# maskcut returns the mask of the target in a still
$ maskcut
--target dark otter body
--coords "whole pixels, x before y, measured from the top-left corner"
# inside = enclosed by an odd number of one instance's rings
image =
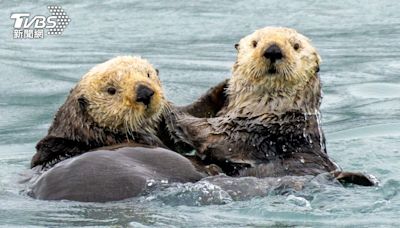
[[[214,118],[203,119],[199,118],[191,117],[187,115],[179,116],[175,123],[172,123],[175,135],[194,147],[197,150],[198,156],[203,158],[204,164],[213,163],[219,166],[229,175],[239,176],[248,175],[263,177],[269,176],[272,177],[288,175],[315,175],[325,172],[335,171],[338,168],[329,158],[326,152],[324,137],[319,127],[316,115],[305,116],[304,114],[296,112],[293,112],[278,116],[271,115],[266,118],[270,119],[266,122],[259,118],[249,119],[237,117],[221,116]]]
[[[235,116],[225,112],[226,105],[219,106],[222,110],[215,118],[198,118],[184,112],[182,108],[175,109],[167,118],[167,124],[171,135],[176,141],[176,145],[182,144],[189,145],[187,151],[195,148],[198,162],[205,166],[213,164],[218,166],[226,174],[232,176],[244,176],[271,177],[317,175],[322,173],[331,172],[339,181],[369,186],[377,184],[376,180],[372,177],[359,173],[343,172],[328,156],[325,145],[325,138],[320,125],[319,113],[313,114],[307,114],[297,111],[291,111],[280,114],[265,114],[255,117],[249,117]],[[225,93],[218,93],[225,102],[227,98]],[[182,146],[174,149],[185,153]]]
[[[199,102],[212,94],[220,97],[221,103],[212,107],[221,109],[212,111],[217,115],[212,118],[197,118],[205,116],[191,116],[192,108],[176,108],[166,119],[172,137],[176,139],[175,145],[184,144],[189,145],[191,149],[196,149],[197,157],[201,158],[204,165],[214,164],[219,166],[227,175],[236,176],[276,177],[281,176],[317,175],[321,173],[334,171],[340,169],[329,159],[325,145],[325,138],[320,125],[319,112],[309,114],[301,108],[276,112],[263,107],[263,103],[250,103],[256,107],[250,110],[247,106],[241,107],[236,107],[229,104],[229,96],[220,88],[226,88],[230,82],[224,81],[206,93],[205,97],[200,98]],[[315,89],[315,95],[311,96],[307,91],[312,89],[299,91],[298,95],[301,106],[306,106],[313,109],[318,109],[321,100],[319,76],[315,74],[315,78],[308,83],[309,88]],[[182,151],[182,147],[173,149]],[[240,98],[240,93],[234,95]],[[213,102],[203,102],[208,105]]]
[[[184,157],[172,151],[161,148],[155,148],[136,146],[138,147],[126,147],[120,148],[114,151],[108,150],[100,150],[80,155],[60,162],[40,176],[38,180],[33,184],[30,194],[35,198],[49,200],[69,200],[89,202],[101,202],[121,200],[143,194],[148,186],[150,181],[179,182],[194,182],[200,180],[204,175],[196,171],[195,167]]]

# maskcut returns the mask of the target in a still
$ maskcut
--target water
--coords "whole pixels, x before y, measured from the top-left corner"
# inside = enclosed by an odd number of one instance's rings
[[[12,40],[11,12],[30,12],[34,14],[46,14],[48,1],[2,1],[0,3],[0,114],[0,224],[9,225],[55,226],[60,224],[66,226],[104,226],[117,225],[138,227],[147,225],[166,226],[291,226],[399,226],[400,196],[400,76],[400,3],[396,1],[297,1],[281,0],[264,2],[260,1],[244,1],[236,3],[229,1],[150,1],[134,2],[117,0],[98,3],[64,1],[60,3],[72,20],[62,37],[39,40]],[[148,59],[158,68],[168,98],[178,104],[189,103],[212,85],[228,77],[235,58],[234,44],[242,37],[268,24],[295,28],[312,39],[323,59],[321,74],[325,94],[321,111],[323,127],[327,137],[327,148],[332,158],[346,170],[363,171],[376,175],[381,181],[381,186],[369,188],[359,187],[342,188],[334,185],[323,185],[287,195],[274,194],[237,201],[224,198],[225,194],[211,194],[208,203],[194,198],[210,190],[208,185],[187,185],[173,187],[146,197],[104,204],[67,202],[48,202],[31,199],[22,193],[17,181],[28,168],[35,144],[45,134],[53,115],[64,100],[70,89],[90,67],[118,55],[127,54],[140,55]]]

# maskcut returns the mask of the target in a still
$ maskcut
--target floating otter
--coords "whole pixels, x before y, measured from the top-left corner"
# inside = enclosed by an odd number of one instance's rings
[[[267,27],[256,31],[252,34],[245,37],[235,46],[238,52],[237,59],[233,67],[233,74],[227,85],[226,94],[220,93],[221,98],[226,101],[215,118],[196,118],[178,110],[167,118],[169,128],[173,137],[179,142],[183,142],[196,149],[196,153],[204,164],[216,164],[227,174],[233,176],[246,176],[269,177],[311,175],[316,175],[326,172],[331,172],[340,180],[363,185],[374,185],[373,179],[360,173],[353,173],[343,172],[328,156],[325,145],[325,138],[321,128],[319,108],[321,103],[321,85],[318,73],[321,60],[316,50],[311,44],[309,39],[292,29],[284,28]]]
[[[157,71],[145,60],[137,57],[124,56],[112,59],[91,69],[72,90],[66,101],[58,111],[46,137],[37,144],[37,151],[32,160],[32,167],[44,167],[46,171],[32,183],[30,195],[36,198],[53,200],[60,199],[83,201],[102,201],[118,200],[138,195],[146,189],[146,179],[186,182],[194,182],[206,176],[197,170],[187,158],[167,149],[155,133],[161,115],[168,105],[163,94]]]

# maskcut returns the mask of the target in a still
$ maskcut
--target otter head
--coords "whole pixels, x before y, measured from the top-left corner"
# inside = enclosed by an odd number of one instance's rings
[[[158,71],[147,61],[138,57],[123,56],[115,58],[94,67],[87,73],[83,77],[71,91],[66,101],[57,112],[47,134],[36,146],[37,151],[32,159],[31,166],[43,165],[43,167],[49,167],[66,158],[78,155],[95,148],[119,144],[133,141],[140,144],[162,146],[162,143],[153,133],[158,124],[158,120],[167,105],[158,76]]]
[[[95,124],[112,132],[116,132],[128,134],[137,131],[151,132],[167,103],[164,97],[160,81],[158,77],[158,70],[154,69],[150,63],[145,60],[138,57],[124,56],[114,58],[106,62],[93,67],[88,73],[84,75],[73,91],[74,95],[78,102],[80,107],[89,117]]]
[[[228,90],[229,98],[233,107],[247,109],[257,110],[256,104],[262,105],[263,111],[282,112],[294,109],[307,109],[306,112],[319,107],[304,107],[307,106],[319,106],[319,100],[316,105],[314,101],[307,101],[313,97],[320,97],[320,93],[319,80],[317,74],[321,60],[316,50],[311,44],[309,39],[292,29],[276,27],[267,27],[256,31],[240,40],[235,46],[238,52],[236,61],[233,67],[233,75]]]

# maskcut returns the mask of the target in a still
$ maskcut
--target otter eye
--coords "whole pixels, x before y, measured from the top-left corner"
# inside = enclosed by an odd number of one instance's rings
[[[107,92],[111,95],[114,95],[116,93],[116,89],[114,87],[111,87],[107,88]]]
[[[252,43],[253,48],[257,47],[257,41],[253,40]]]
[[[295,43],[293,46],[294,50],[296,50],[297,51],[300,47],[299,43]]]

